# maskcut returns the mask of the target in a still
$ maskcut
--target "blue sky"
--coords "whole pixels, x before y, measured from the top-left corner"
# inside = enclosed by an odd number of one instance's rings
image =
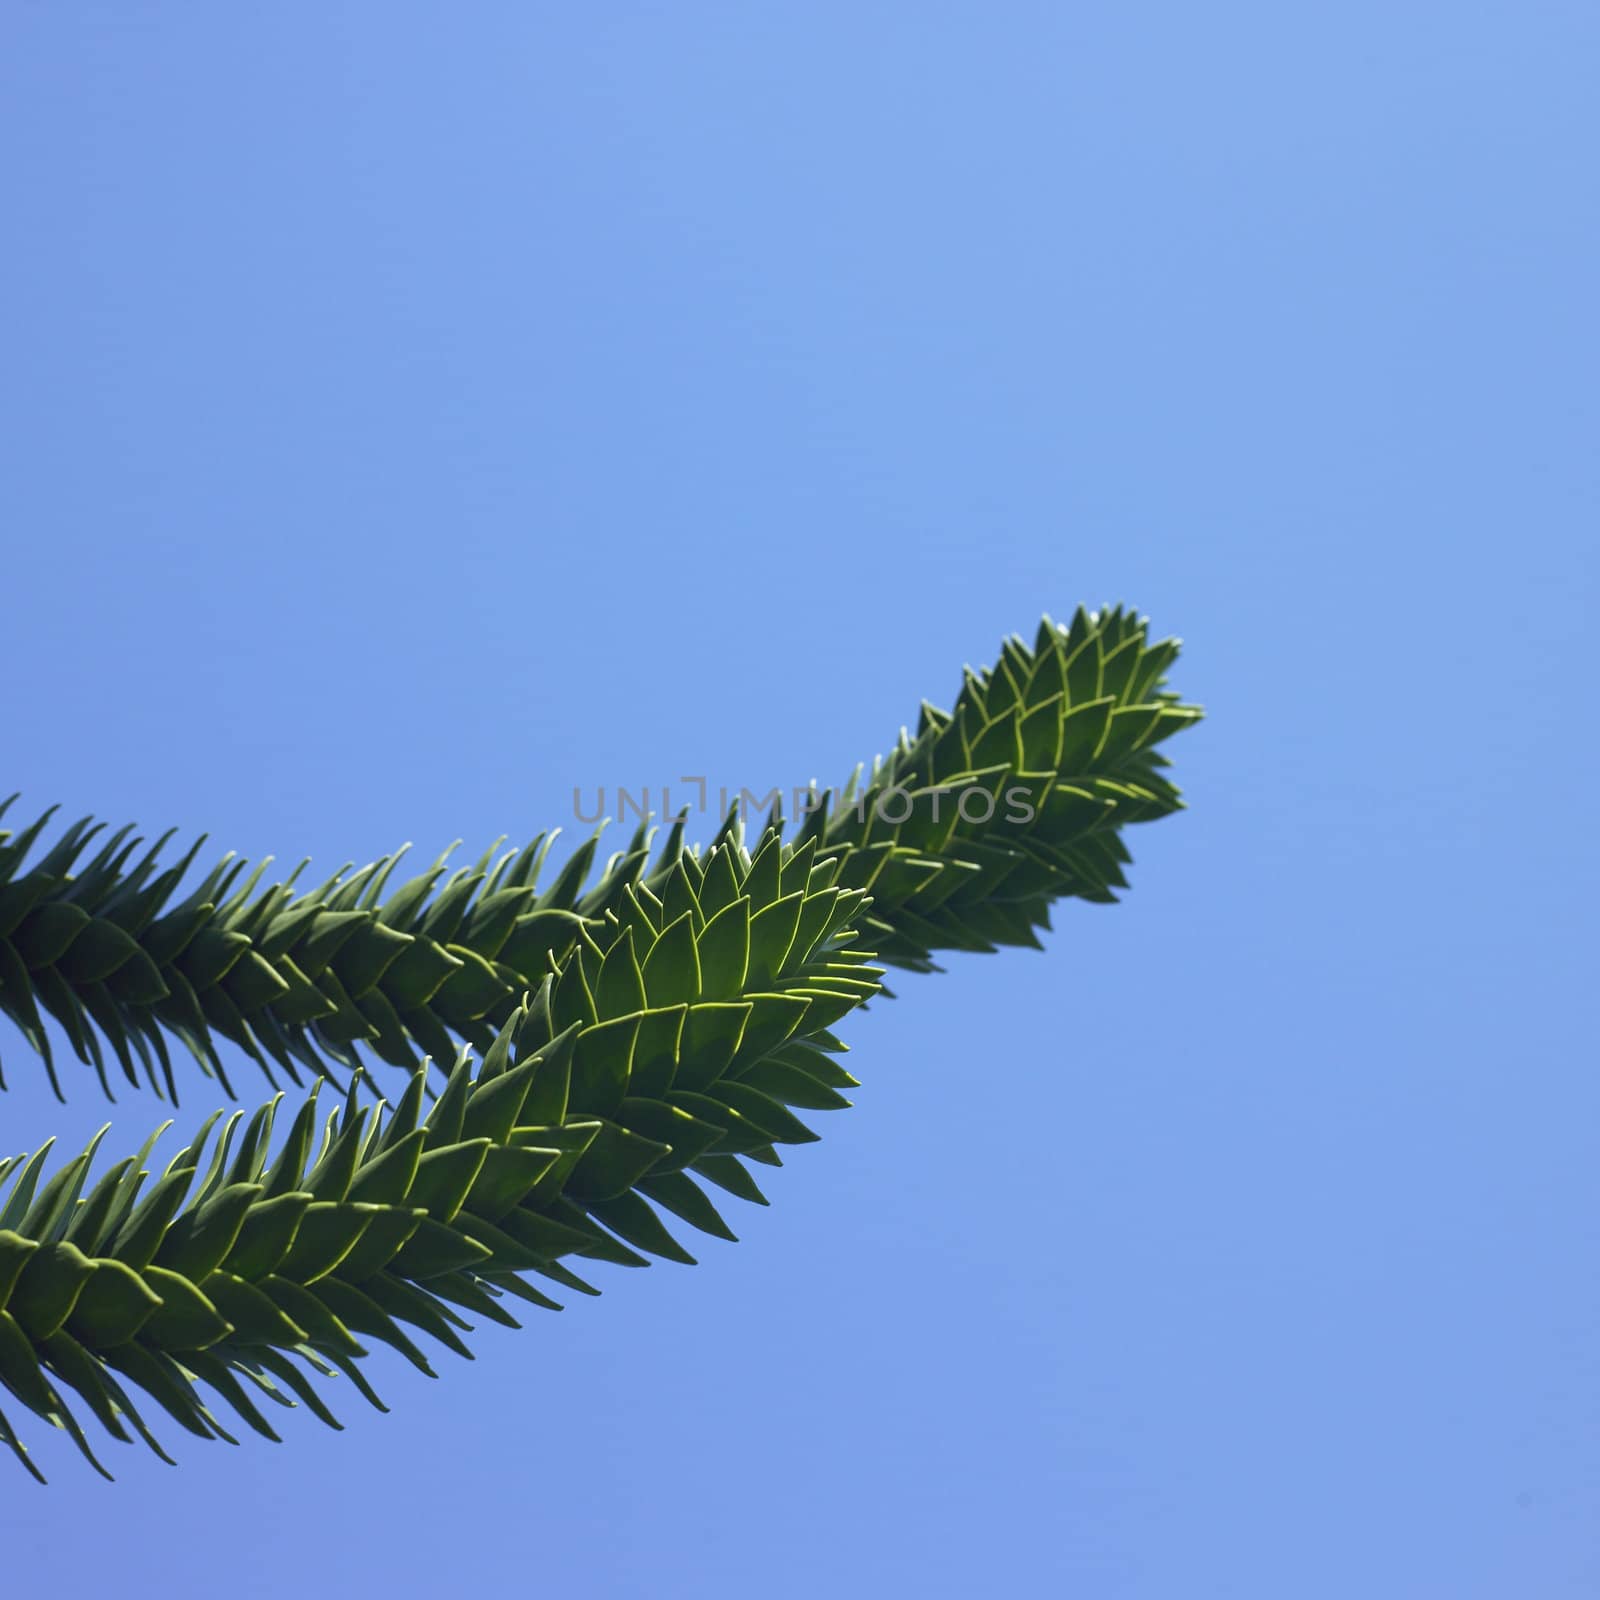
[[[1600,1097],[1592,1038],[1595,757],[1584,695],[1599,495],[1595,11],[1579,4],[433,7],[374,3],[270,8],[13,4],[0,22],[1,462],[9,775],[25,799],[321,866],[571,823],[573,787],[838,778],[1045,610],[1124,599],[1187,642],[1175,682],[1210,718],[1173,747],[1192,810],[1135,836],[1135,889],[1120,907],[1065,906],[1046,953],[958,959],[850,1026],[859,1093],[696,1267],[611,1274],[604,1298],[481,1337],[436,1383],[380,1361],[391,1417],[344,1404],[344,1435],[295,1418],[283,1447],[184,1444],[178,1470],[116,1447],[113,1487],[31,1429],[54,1483],[0,1498],[6,1582],[275,1596],[296,1582],[424,1595],[511,1584],[586,1596],[1086,1594],[1095,1598],[1593,1595],[1600,1577]],[[108,1113],[82,1071],[63,1111],[7,1031],[3,1147],[88,1136]],[[131,1151],[162,1113],[125,1095],[109,1143]],[[180,1123],[213,1106],[194,1077]]]

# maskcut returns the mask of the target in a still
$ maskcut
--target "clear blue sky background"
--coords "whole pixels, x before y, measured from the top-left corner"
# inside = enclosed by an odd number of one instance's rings
[[[1552,1597],[1600,1591],[1600,1081],[1593,1044],[1595,762],[1583,636],[1594,600],[1600,16],[1591,5],[1511,5],[181,5],[9,3],[0,16],[0,472],[8,786],[46,802],[318,866],[569,823],[573,791],[699,774],[752,787],[840,776],[1043,610],[1124,598],[1189,642],[1175,682],[1211,715],[1174,747],[1192,811],[1135,837],[1136,888],[1120,908],[1066,907],[1047,953],[960,960],[850,1026],[860,1093],[697,1267],[610,1274],[604,1298],[483,1337],[438,1383],[379,1362],[391,1417],[345,1400],[343,1436],[294,1417],[284,1446],[182,1444],[179,1470],[115,1445],[112,1487],[32,1427],[52,1488],[8,1476],[0,1510],[5,1585],[67,1592],[471,1594],[506,1586],[572,1596]],[[64,1112],[7,1031],[3,1147],[88,1135],[106,1113],[83,1069]],[[160,1112],[127,1094],[110,1143],[131,1150]],[[192,1076],[185,1126],[214,1103]]]

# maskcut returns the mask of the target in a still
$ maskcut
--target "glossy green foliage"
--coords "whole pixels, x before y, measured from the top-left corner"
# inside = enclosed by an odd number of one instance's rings
[[[285,1138],[273,1139],[282,1096],[255,1112],[212,1121],[155,1177],[150,1146],[89,1182],[94,1147],[48,1172],[47,1150],[0,1163],[0,1380],[21,1405],[68,1431],[92,1461],[85,1416],[122,1440],[130,1429],[159,1450],[138,1406],[155,1407],[197,1436],[229,1438],[218,1409],[275,1438],[261,1404],[297,1396],[326,1421],[332,1417],[311,1379],[341,1371],[375,1402],[358,1366],[364,1337],[385,1342],[431,1373],[418,1331],[465,1355],[463,1311],[514,1324],[503,1299],[557,1305],[521,1275],[592,1293],[568,1258],[641,1266],[652,1256],[694,1261],[661,1216],[731,1240],[705,1185],[762,1202],[747,1162],[779,1164],[775,1147],[816,1137],[796,1112],[848,1105],[830,1024],[876,991],[881,971],[853,949],[862,893],[836,887],[836,865],[770,835],[753,857],[731,836],[702,858],[681,855],[657,895],[639,886],[581,935],[572,956],[494,1036],[476,1073],[466,1050],[430,1105],[427,1064],[416,1067],[392,1112],[364,1101],[353,1081],[340,1109],[319,1111],[319,1082],[297,1107]],[[28,1461],[11,1421],[0,1410],[0,1437]]]
[[[144,853],[127,827],[90,849],[103,830],[88,818],[74,825],[30,867],[25,862],[52,813],[14,835],[0,833],[0,1005],[29,1039],[61,1094],[44,1017],[51,1016],[110,1093],[109,1050],[126,1081],[177,1097],[167,1038],[176,1038],[231,1092],[214,1038],[230,1040],[272,1073],[328,1075],[360,1065],[359,1047],[404,1070],[422,1053],[449,1060],[459,1039],[484,1048],[524,994],[574,951],[581,931],[617,914],[637,888],[659,895],[685,849],[682,816],[652,859],[645,825],[586,889],[599,836],[582,845],[542,891],[537,886],[550,838],[446,874],[446,857],[391,890],[398,854],[304,892],[290,880],[262,890],[263,869],[227,857],[179,896],[201,844],[165,869],[157,865],[168,835]],[[1054,898],[1113,899],[1129,857],[1119,830],[1181,806],[1156,745],[1200,717],[1163,687],[1177,643],[1150,643],[1144,621],[1119,607],[1041,626],[1033,645],[1008,639],[994,668],[968,676],[951,713],[925,705],[915,738],[905,733],[868,782],[819,799],[796,833],[842,861],[842,884],[870,891],[874,904],[863,934],[887,963],[926,971],[932,951],[1034,943]]]
[[[1001,946],[1038,944],[1036,930],[1049,927],[1049,906],[1060,897],[1112,902],[1131,859],[1120,829],[1168,815],[1183,805],[1157,745],[1201,718],[1165,688],[1164,675],[1179,654],[1177,641],[1149,642],[1147,621],[1119,607],[1092,614],[1080,609],[1065,627],[1045,618],[1031,646],[1013,635],[991,670],[969,673],[949,713],[925,703],[915,737],[904,731],[894,751],[836,798],[830,795],[807,819],[803,835],[819,837],[827,853],[843,853],[842,881],[869,890],[874,900],[862,933],[881,961],[913,970],[930,970],[935,949],[990,951]]]
[[[184,891],[198,848],[166,869],[124,829],[89,852],[100,830],[80,822],[29,865],[46,819],[0,841],[0,1001],[58,1082],[44,1019],[52,1016],[109,1093],[113,1073],[176,1097],[168,1039],[180,1040],[231,1095],[215,1040],[230,1040],[272,1073],[318,1078],[289,1115],[281,1095],[251,1116],[216,1117],[156,1175],[154,1143],[94,1174],[99,1145],[51,1168],[48,1148],[0,1164],[0,1439],[34,1470],[6,1411],[29,1410],[67,1432],[98,1468],[84,1424],[160,1449],[145,1417],[160,1411],[195,1436],[231,1438],[218,1413],[272,1438],[271,1407],[299,1403],[336,1427],[318,1382],[341,1374],[377,1405],[360,1365],[363,1338],[391,1345],[428,1372],[419,1334],[466,1355],[467,1314],[514,1325],[507,1299],[554,1308],[553,1286],[594,1293],[576,1266],[693,1259],[665,1221],[732,1239],[707,1187],[765,1204],[750,1165],[779,1165],[778,1147],[816,1137],[799,1115],[848,1105],[834,1025],[881,990],[882,962],[927,971],[934,951],[1034,943],[1054,898],[1113,899],[1128,858],[1119,830],[1181,805],[1155,744],[1198,718],[1163,686],[1177,645],[1149,643],[1144,622],[1117,608],[1007,641],[994,668],[968,676],[952,712],[929,708],[866,782],[818,799],[792,834],[773,816],[751,850],[735,814],[703,852],[686,846],[681,816],[656,850],[646,826],[590,882],[598,835],[539,889],[547,839],[446,876],[445,861],[392,890],[393,857],[304,893],[226,860]],[[392,1110],[370,1093],[379,1062],[408,1073]],[[341,1105],[321,1108],[325,1079]]]
[[[682,824],[671,829],[651,869],[644,827],[585,892],[598,840],[583,845],[543,891],[537,887],[550,836],[446,875],[447,852],[426,871],[390,889],[400,853],[306,891],[295,889],[302,866],[283,883],[260,889],[263,872],[229,856],[181,892],[204,840],[164,870],[157,863],[170,834],[142,853],[130,827],[117,831],[88,854],[104,827],[87,818],[75,824],[30,868],[23,864],[54,811],[14,835],[0,834],[0,1004],[33,1045],[62,1095],[43,1016],[52,1016],[110,1094],[106,1044],[126,1080],[177,1097],[167,1038],[175,1038],[232,1094],[214,1039],[235,1043],[273,1078],[275,1067],[298,1083],[301,1067],[320,1077],[360,1065],[358,1044],[392,1065],[408,1069],[422,1053],[449,1060],[459,1038],[485,1047],[525,992],[536,987],[552,961],[570,955],[582,930],[624,907],[630,886],[664,882],[684,852]]]

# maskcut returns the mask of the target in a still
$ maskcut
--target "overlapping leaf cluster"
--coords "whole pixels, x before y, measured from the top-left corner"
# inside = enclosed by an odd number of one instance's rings
[[[536,885],[552,836],[445,876],[448,854],[386,895],[400,852],[301,893],[294,888],[303,865],[282,884],[259,888],[264,869],[227,856],[178,898],[204,840],[164,870],[158,865],[170,832],[146,850],[127,826],[87,853],[104,828],[88,817],[72,825],[38,861],[23,871],[25,858],[54,814],[52,809],[16,835],[0,834],[0,1003],[36,1049],[61,1096],[43,1013],[53,1017],[110,1094],[104,1039],[128,1082],[177,1096],[167,1037],[175,1037],[232,1094],[214,1039],[237,1045],[271,1076],[274,1063],[299,1082],[298,1065],[319,1076],[359,1064],[358,1044],[391,1064],[409,1068],[423,1052],[448,1061],[459,1037],[485,1047],[524,993],[538,984],[552,955],[567,956],[584,927],[615,911],[644,872],[650,854],[644,827],[586,893],[598,839],[582,845],[541,893]],[[649,878],[663,882],[684,850],[681,818],[662,846]]]
[[[868,889],[873,898],[863,935],[881,961],[913,970],[929,970],[939,948],[989,952],[1000,946],[1038,945],[1036,930],[1048,927],[1051,902],[1071,896],[1105,903],[1128,884],[1121,868],[1132,860],[1119,832],[1126,825],[1165,817],[1183,805],[1157,745],[1202,715],[1165,688],[1164,675],[1178,656],[1178,641],[1150,642],[1147,621],[1120,606],[1092,614],[1081,608],[1066,627],[1045,618],[1031,647],[1013,635],[993,669],[968,673],[950,713],[924,703],[915,736],[904,731],[894,751],[875,765],[869,781],[828,797],[806,820],[806,831],[845,857],[841,881]]]
[[[475,1076],[466,1051],[429,1108],[427,1066],[417,1067],[392,1113],[363,1102],[356,1085],[320,1126],[316,1085],[272,1155],[276,1102],[205,1127],[152,1184],[145,1164],[155,1144],[113,1166],[85,1193],[94,1145],[41,1182],[47,1151],[0,1165],[14,1172],[0,1210],[0,1381],[24,1405],[68,1432],[94,1461],[74,1400],[118,1439],[133,1429],[159,1450],[128,1389],[140,1390],[193,1434],[229,1438],[213,1408],[220,1399],[255,1430],[273,1436],[259,1403],[296,1396],[331,1422],[309,1374],[342,1371],[374,1400],[356,1365],[360,1334],[386,1342],[429,1371],[406,1325],[464,1353],[462,1309],[515,1325],[501,1298],[556,1304],[518,1276],[526,1271],[582,1291],[591,1287],[563,1261],[572,1257],[644,1266],[649,1255],[693,1261],[662,1220],[661,1209],[708,1233],[733,1238],[699,1180],[761,1202],[745,1160],[777,1164],[776,1145],[815,1138],[792,1109],[838,1107],[853,1079],[834,1063],[830,1024],[877,989],[881,971],[852,950],[861,892],[835,887],[836,866],[771,834],[752,858],[732,836],[700,859],[681,855],[658,895],[635,885],[623,915],[603,918],[604,945],[585,928],[573,955],[495,1035]],[[0,1438],[29,1460],[9,1420],[0,1410]]]
[[[550,837],[446,875],[446,857],[386,895],[398,854],[298,893],[295,879],[260,889],[264,869],[227,857],[178,898],[203,841],[166,869],[158,865],[170,833],[145,852],[126,827],[87,854],[103,828],[87,818],[71,826],[31,868],[24,865],[52,812],[15,835],[0,833],[0,1005],[30,1040],[61,1094],[43,1015],[53,1016],[110,1093],[104,1039],[128,1081],[177,1094],[167,1037],[177,1038],[231,1091],[214,1040],[220,1037],[297,1082],[299,1066],[320,1075],[359,1064],[359,1046],[404,1069],[425,1052],[446,1061],[461,1038],[483,1049],[523,995],[575,947],[580,930],[622,907],[632,885],[662,885],[685,850],[680,816],[652,864],[644,825],[586,891],[598,840],[585,842],[541,893],[536,885]],[[905,734],[866,784],[821,799],[797,833],[843,858],[843,882],[872,892],[867,935],[884,961],[925,971],[933,951],[1034,943],[1055,898],[1109,899],[1124,884],[1122,826],[1166,815],[1181,804],[1155,745],[1200,716],[1163,687],[1177,642],[1149,643],[1147,623],[1119,607],[1056,624],[1046,618],[1031,648],[1012,637],[992,670],[969,674],[951,713],[924,704],[916,736]]]
[[[125,829],[87,854],[99,830],[81,822],[27,867],[44,822],[0,839],[0,1002],[55,1074],[43,1017],[52,1015],[110,1092],[106,1045],[127,1081],[175,1092],[169,1035],[227,1085],[215,1038],[234,1042],[268,1071],[350,1074],[343,1106],[318,1124],[318,1083],[274,1142],[278,1103],[206,1128],[152,1181],[153,1142],[91,1183],[92,1148],[45,1177],[46,1152],[0,1164],[0,1387],[90,1449],[76,1405],[120,1438],[151,1435],[131,1389],[199,1435],[226,1437],[217,1402],[270,1435],[261,1403],[300,1401],[331,1421],[312,1375],[342,1373],[373,1398],[357,1364],[359,1335],[389,1343],[426,1368],[409,1327],[462,1352],[463,1311],[507,1322],[506,1296],[553,1306],[522,1274],[587,1291],[572,1261],[690,1260],[659,1214],[731,1238],[702,1183],[761,1202],[746,1162],[777,1164],[776,1145],[813,1138],[794,1111],[847,1105],[832,1025],[880,988],[878,960],[927,971],[934,951],[1034,943],[1054,898],[1114,899],[1128,856],[1118,830],[1180,806],[1156,743],[1198,718],[1164,687],[1176,644],[1150,644],[1143,621],[1115,608],[1007,641],[994,669],[969,674],[952,712],[930,707],[865,783],[819,799],[789,844],[774,816],[751,854],[735,815],[703,854],[685,846],[680,817],[656,852],[644,827],[587,888],[598,840],[582,845],[542,893],[537,887],[548,839],[445,877],[445,861],[387,893],[396,857],[302,893],[227,860],[182,893],[196,850],[167,869]],[[366,1103],[363,1051],[411,1073],[393,1111]],[[432,1107],[424,1053],[456,1065]],[[0,1437],[28,1458],[3,1415]]]

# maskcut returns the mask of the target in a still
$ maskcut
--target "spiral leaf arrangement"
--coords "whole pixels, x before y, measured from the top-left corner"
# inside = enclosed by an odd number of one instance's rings
[[[1056,898],[1114,899],[1129,858],[1119,830],[1182,806],[1156,744],[1198,719],[1163,683],[1178,646],[1149,641],[1145,621],[1118,607],[1007,640],[993,669],[968,675],[950,713],[925,705],[917,731],[840,792],[814,795],[792,840],[775,812],[750,849],[736,812],[702,853],[685,844],[682,815],[657,849],[645,825],[590,883],[599,836],[582,845],[540,892],[548,838],[447,876],[445,860],[386,894],[397,856],[302,893],[227,859],[179,898],[200,846],[166,868],[124,828],[88,855],[100,829],[79,822],[27,867],[49,816],[0,841],[0,1001],[63,1093],[44,1019],[51,1016],[109,1095],[113,1074],[176,1099],[172,1038],[231,1094],[215,1040],[233,1042],[269,1075],[314,1076],[277,1138],[282,1092],[250,1116],[215,1114],[152,1181],[157,1136],[90,1182],[101,1139],[45,1176],[50,1147],[0,1162],[0,1389],[68,1435],[99,1471],[80,1411],[121,1441],[138,1436],[167,1460],[138,1405],[163,1410],[188,1433],[231,1440],[219,1409],[274,1440],[270,1409],[298,1404],[337,1427],[315,1380],[341,1374],[381,1408],[360,1367],[364,1338],[387,1344],[430,1373],[417,1333],[466,1356],[466,1313],[515,1326],[506,1300],[558,1309],[549,1287],[595,1293],[573,1264],[693,1260],[662,1217],[732,1240],[706,1187],[764,1205],[750,1164],[779,1165],[778,1147],[816,1138],[797,1113],[848,1106],[834,1025],[878,992],[887,966],[931,971],[934,951],[1036,944]],[[361,1051],[408,1074],[391,1107],[365,1093],[373,1074]],[[3,1409],[0,1440],[39,1475]],[[435,1093],[428,1060],[455,1063]],[[322,1109],[325,1080],[342,1103]]]

